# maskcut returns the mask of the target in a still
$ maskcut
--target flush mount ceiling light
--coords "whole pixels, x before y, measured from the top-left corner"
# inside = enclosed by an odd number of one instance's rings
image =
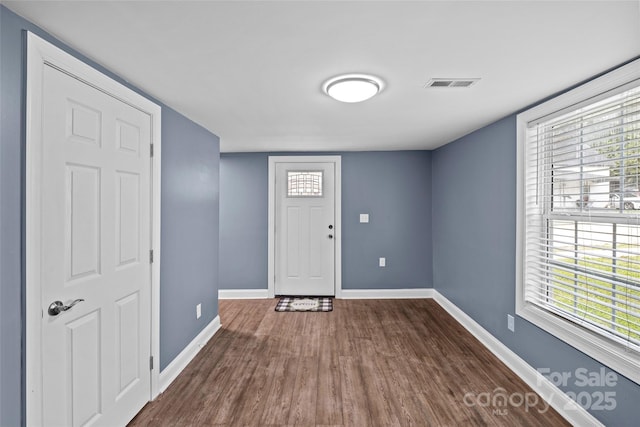
[[[349,103],[355,103],[364,101],[378,94],[383,89],[383,82],[378,78],[370,75],[358,74],[350,74],[346,75],[341,75],[328,80],[323,86],[324,92],[331,97],[339,101]]]

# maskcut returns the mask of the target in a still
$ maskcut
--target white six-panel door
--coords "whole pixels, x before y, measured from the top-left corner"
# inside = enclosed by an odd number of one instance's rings
[[[29,345],[33,341],[28,332],[28,386],[40,399],[26,402],[41,402],[41,409],[27,407],[28,418],[42,425],[63,426],[113,426],[126,424],[151,397],[150,363],[151,347],[151,170],[150,148],[153,128],[150,114],[126,103],[54,67],[44,64],[38,86],[41,109],[30,122],[41,130],[30,129],[40,148],[29,149],[29,167],[33,172],[28,180],[28,206],[39,206],[39,212],[28,212],[29,218],[40,218],[27,227],[28,243],[39,242],[40,249],[28,248],[29,271],[38,272],[38,277],[28,276],[28,288],[38,283],[40,298],[40,345]],[[65,306],[77,303],[67,310],[49,311],[49,306],[57,301]],[[38,382],[31,371],[40,371],[42,390],[36,390]],[[41,355],[34,356],[29,350],[39,348]],[[39,357],[40,369],[30,363]],[[33,200],[32,194],[39,194],[38,200]]]
[[[149,366],[150,348],[150,193],[150,152],[150,116],[48,66],[44,72],[43,140],[43,270],[46,278],[42,292],[43,308],[56,300],[68,304],[77,299],[85,299],[74,307],[57,315],[43,315],[43,362],[44,418],[46,425],[114,425],[127,421],[148,401],[150,394]]]
[[[275,173],[276,220],[275,235],[275,295],[335,295],[335,289],[335,167],[334,163],[301,163],[277,163]]]

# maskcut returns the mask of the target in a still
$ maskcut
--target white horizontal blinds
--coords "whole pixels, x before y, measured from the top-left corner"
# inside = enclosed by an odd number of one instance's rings
[[[640,81],[636,86],[586,105],[547,120],[531,123],[527,132],[525,190],[526,204],[525,287],[524,292],[526,301],[634,348],[640,349]]]

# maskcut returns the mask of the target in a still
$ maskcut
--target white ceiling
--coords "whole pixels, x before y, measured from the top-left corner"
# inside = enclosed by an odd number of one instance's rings
[[[640,0],[628,1],[470,1],[295,1],[232,1],[114,1],[2,1],[7,7],[221,137],[221,151],[272,151],[433,149],[550,95],[640,55]],[[322,82],[339,73],[374,73],[386,82],[384,91],[367,102],[343,105],[322,93]],[[472,88],[423,88],[425,82],[434,77],[481,78]]]

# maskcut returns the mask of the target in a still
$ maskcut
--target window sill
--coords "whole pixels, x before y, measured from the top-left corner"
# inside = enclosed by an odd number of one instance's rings
[[[521,302],[516,309],[516,314],[577,349],[634,382],[640,385],[640,353],[632,349],[608,339],[562,318],[549,313],[529,303]]]

